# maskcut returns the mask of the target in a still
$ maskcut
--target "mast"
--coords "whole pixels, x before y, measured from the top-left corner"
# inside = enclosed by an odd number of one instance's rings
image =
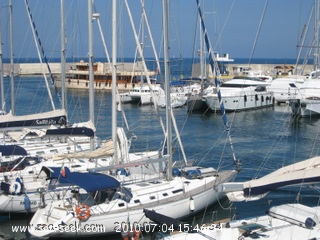
[[[44,50],[43,46],[41,41],[34,21],[31,12],[29,5],[28,0],[24,0],[26,9],[28,16],[35,44],[37,51],[38,56],[40,63],[43,76],[44,77],[47,90],[50,100],[52,108],[54,111],[56,109],[50,89],[46,74],[44,70],[43,64],[43,60],[45,61],[50,77],[52,85],[55,87],[55,92],[57,92],[57,90],[52,72],[46,56]],[[60,101],[61,101],[59,94],[58,96]],[[42,52],[42,57],[44,58],[42,60],[41,54]],[[41,51],[41,52],[40,54],[40,49]]]
[[[116,12],[117,8],[116,3],[117,0],[112,0],[112,137],[114,152],[113,158],[113,162],[116,163],[118,159],[117,148],[117,139],[116,128],[117,124],[116,120],[117,118],[116,103],[116,84],[117,78],[116,74],[117,74],[116,70],[117,58],[116,60],[117,54],[117,41],[116,43],[117,35],[117,31],[116,33],[117,28],[117,24],[116,20],[117,18]]]
[[[60,15],[61,13],[60,20],[60,25],[61,23],[60,29],[61,33],[60,34],[61,52],[61,86],[62,100],[61,105],[62,103],[62,109],[65,109],[67,113],[67,108],[65,84],[65,68],[66,56],[65,51],[66,53],[65,46],[65,31],[64,6],[64,0],[61,0],[61,6]]]
[[[95,122],[94,117],[94,78],[93,59],[93,19],[92,10],[93,0],[88,0],[88,46],[89,54],[88,52],[89,64],[89,115],[90,121]],[[94,148],[94,138],[91,138],[90,145],[92,151]]]
[[[314,48],[315,46],[314,57],[314,71],[318,70],[319,68],[319,23],[320,19],[319,12],[319,0],[315,0],[314,6],[315,4],[314,11],[314,37],[315,43]]]
[[[197,4],[198,12],[200,17],[202,30],[203,30],[205,44],[209,55],[209,63],[214,74],[215,85],[216,87],[218,99],[219,100],[220,110],[222,114],[222,118],[226,129],[227,135],[231,149],[233,157],[233,161],[236,167],[236,170],[239,171],[241,170],[241,165],[239,161],[236,157],[234,152],[233,145],[230,133],[230,127],[227,119],[226,112],[224,108],[224,105],[221,97],[220,86],[220,81],[217,76],[220,76],[220,72],[215,59],[213,50],[204,22],[202,12],[200,8],[200,5],[199,0],[196,0]]]
[[[13,17],[12,4],[12,0],[9,0],[9,19],[10,25],[9,30],[10,28],[10,74],[11,92],[11,111],[14,116],[15,114],[15,105],[14,86],[14,63],[13,44]]]
[[[165,73],[164,75],[165,79],[165,83],[166,105],[166,122],[167,144],[167,156],[168,154],[167,176],[168,180],[172,180],[172,129],[171,124],[172,126],[171,117],[171,110],[170,87],[170,70],[169,47],[169,22],[168,24],[169,18],[169,0],[162,0],[163,15],[164,49],[164,65]]]
[[[201,27],[201,20],[199,16],[199,32],[200,36],[199,40],[200,44],[200,74],[201,83],[200,81],[201,87],[201,95],[203,94],[204,80],[207,76],[206,69],[205,55],[204,46],[203,35],[203,31]]]
[[[144,20],[144,25],[146,26],[150,40],[153,52],[154,53],[157,66],[157,69],[161,75],[161,68],[160,63],[156,49],[155,45],[150,28],[145,9],[144,4],[144,0],[140,0],[142,8],[142,12]]]
[[[4,107],[5,103],[4,96],[4,79],[3,62],[3,53],[2,44],[3,46],[2,39],[2,34],[1,17],[0,20],[0,80],[1,96],[1,110],[4,111],[5,111]]]

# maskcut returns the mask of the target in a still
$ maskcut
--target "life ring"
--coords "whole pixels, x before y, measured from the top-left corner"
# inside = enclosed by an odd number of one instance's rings
[[[20,193],[21,189],[21,184],[18,182],[16,181],[11,184],[9,189],[10,193]]]
[[[90,211],[90,207],[89,206],[85,204],[80,204],[82,205],[78,205],[75,210],[76,214],[77,217],[82,221],[83,221],[89,218],[91,213]]]

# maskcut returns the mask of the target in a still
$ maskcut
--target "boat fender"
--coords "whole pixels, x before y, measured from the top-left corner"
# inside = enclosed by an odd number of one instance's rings
[[[16,194],[20,193],[21,189],[21,185],[20,183],[15,181],[16,182],[14,182],[11,184],[9,189],[10,193],[15,194]]]
[[[244,95],[244,102],[247,102],[247,95]]]
[[[190,211],[193,212],[195,210],[195,206],[194,199],[191,197],[190,196],[189,205]]]
[[[16,177],[15,181],[19,183],[21,186],[20,193],[22,191],[24,186],[22,178],[18,177]]]
[[[255,100],[258,101],[259,99],[258,100],[258,96],[259,95],[255,94]]]
[[[64,225],[68,224],[72,218],[73,219],[75,217],[75,213],[73,212],[71,212],[65,216],[61,221],[61,224]]]
[[[87,220],[90,216],[91,215],[90,208],[89,206],[85,204],[80,204],[82,205],[78,205],[75,210],[76,216],[82,221],[83,221]]]
[[[26,194],[24,200],[24,206],[25,210],[29,211],[31,208],[31,203],[29,198]]]
[[[20,177],[16,177],[15,181],[21,184],[22,184],[22,179]]]
[[[121,168],[119,169],[117,169],[117,173],[118,177],[120,175],[126,176],[129,176],[129,173],[125,170],[127,169]]]
[[[264,102],[264,98],[265,97],[261,96],[261,102]]]

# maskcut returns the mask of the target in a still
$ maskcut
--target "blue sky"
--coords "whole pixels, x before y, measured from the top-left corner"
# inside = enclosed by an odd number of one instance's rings
[[[220,53],[229,53],[232,58],[250,58],[296,58],[298,50],[297,46],[303,27],[307,22],[312,8],[313,0],[203,0],[202,4],[207,30],[216,51]],[[197,27],[197,9],[195,0],[171,0],[170,21],[170,55],[176,57],[181,56],[185,58],[195,56],[199,46],[199,31]],[[28,0],[32,14],[47,56],[51,58],[60,56],[60,0]],[[87,0],[65,0],[66,15],[67,57],[86,57],[88,52],[87,35]],[[37,56],[25,5],[23,0],[13,0],[14,36],[14,53],[16,58],[32,58]],[[126,9],[122,0],[118,0],[118,57],[134,57],[136,45]],[[151,28],[153,38],[155,42],[157,53],[162,57],[162,23],[161,0],[146,0],[146,10]],[[100,15],[100,19],[110,55],[111,55],[111,0],[95,0],[95,6]],[[1,20],[3,39],[3,47],[4,57],[9,57],[9,29],[8,0],[1,0]],[[141,13],[140,0],[128,0],[135,24],[138,32]],[[97,25],[94,24],[94,57],[105,57]],[[145,57],[154,57],[150,42],[150,37],[145,35]],[[259,37],[256,37],[266,2],[268,2],[267,7],[261,27]],[[253,53],[253,47],[256,38],[256,45]]]

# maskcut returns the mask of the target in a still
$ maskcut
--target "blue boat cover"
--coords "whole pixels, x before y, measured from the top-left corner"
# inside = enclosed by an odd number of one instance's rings
[[[0,151],[3,157],[4,156],[8,156],[15,155],[24,156],[28,155],[27,151],[22,147],[17,145],[0,145]]]
[[[46,135],[82,135],[90,137],[92,137],[94,136],[94,132],[92,129],[85,127],[66,127],[68,128],[54,129],[49,129],[46,131]]]
[[[66,166],[64,169],[65,173],[65,177],[64,177],[60,174],[61,172],[61,168],[57,167],[50,167],[51,170],[50,177],[53,177],[58,178],[60,184],[71,184],[79,186],[79,187],[84,189],[88,192],[92,192],[106,189],[110,189],[119,188],[121,183],[114,178],[110,176],[103,174],[99,173],[77,172],[71,172]]]
[[[178,229],[181,224],[180,220],[178,219],[172,218],[162,214],[158,213],[157,212],[153,210],[143,209],[145,216],[150,219],[150,220],[155,222],[158,224],[164,224],[168,226],[172,226],[175,228],[173,229]]]

